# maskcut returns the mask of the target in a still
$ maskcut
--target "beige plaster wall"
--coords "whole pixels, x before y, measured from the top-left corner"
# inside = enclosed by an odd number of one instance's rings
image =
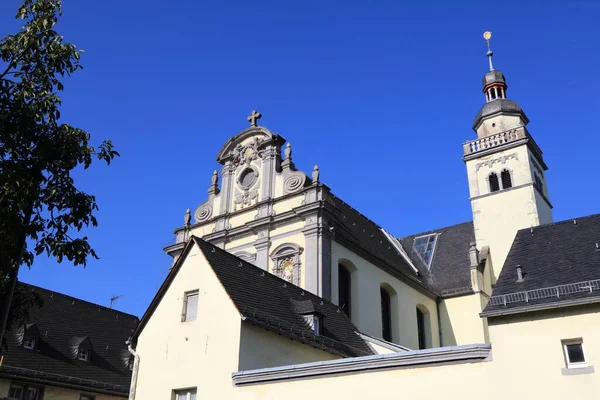
[[[23,386],[39,387],[44,389],[44,394],[43,396],[44,400],[80,400],[80,396],[83,394],[91,395],[97,400],[122,400],[127,398],[127,396],[116,396],[96,393],[89,391],[85,391],[55,386],[38,385],[29,383],[21,382],[17,380],[0,379],[0,399],[7,397],[9,392],[9,389],[12,383]]]
[[[441,346],[447,346],[462,345],[474,343],[489,343],[486,321],[479,317],[479,314],[482,310],[482,294],[475,293],[470,295],[461,296],[445,299],[441,301],[439,309],[442,340]]]
[[[342,358],[329,353],[315,348],[264,329],[248,323],[243,323],[241,331],[239,362],[239,370],[247,370],[320,361],[337,359]]]
[[[505,116],[498,116],[484,120],[481,124],[477,130],[478,137],[480,138],[489,136],[509,130],[517,128],[523,125],[520,116]]]
[[[190,252],[163,298],[138,339],[137,349],[140,359],[136,399],[140,400],[153,399],[170,399],[173,389],[197,387],[201,390],[216,393],[221,388],[231,387],[230,373],[237,370],[240,334],[241,317],[199,249],[195,246]],[[198,318],[194,321],[181,322],[184,293],[192,290],[199,290]]]
[[[439,347],[439,340],[436,301],[430,298],[374,265],[333,240],[331,253],[332,259],[331,265],[332,299],[334,303],[338,303],[338,264],[350,262],[352,266],[352,286],[351,317],[353,322],[361,332],[378,338],[382,337],[381,305],[380,300],[380,287],[386,284],[391,295],[392,323],[392,341],[403,346],[413,349],[418,349],[418,338],[416,310],[418,304],[427,308],[429,323],[431,328],[427,333],[428,347]]]
[[[273,205],[273,209],[277,215],[282,214],[291,210],[294,208],[299,207],[304,199],[304,195],[303,194],[295,196],[288,198],[277,200]]]
[[[473,363],[464,363],[400,369],[378,370],[373,372],[344,374],[306,379],[283,381],[262,385],[239,386],[231,398],[249,400],[281,399],[296,400],[304,399],[307,393],[317,393],[322,397],[330,397],[354,400],[389,396],[401,387],[403,397],[420,400],[439,399],[458,400],[484,398],[492,400],[527,399],[559,400],[566,399],[600,399],[600,373],[597,369],[600,361],[600,326],[599,307],[587,307],[587,311],[577,310],[556,310],[545,313],[530,314],[520,317],[512,317],[490,326],[490,335],[492,339],[492,361]],[[596,373],[564,376],[561,371],[564,366],[561,339],[583,337],[588,364],[596,366]]]
[[[205,235],[212,233],[215,228],[215,224],[214,222],[210,222],[203,225],[197,226],[196,226],[190,230],[192,236],[193,235],[201,238]]]

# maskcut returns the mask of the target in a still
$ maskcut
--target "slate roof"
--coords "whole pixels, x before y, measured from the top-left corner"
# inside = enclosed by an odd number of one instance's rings
[[[490,116],[502,113],[511,114],[519,114],[525,122],[529,122],[529,120],[524,112],[519,105],[515,102],[511,100],[505,99],[496,99],[489,102],[485,103],[476,115],[472,127],[475,130],[483,119]]]
[[[381,227],[333,194],[329,194],[334,206],[339,211],[338,220],[338,226],[335,233],[338,240],[341,236],[352,243],[355,246],[362,248],[371,255],[377,257],[394,270],[405,278],[405,281],[416,283],[417,287],[428,292],[430,296],[435,297],[437,294],[434,289],[430,287],[426,278],[427,272],[426,268],[419,268],[419,277],[408,264],[402,255],[395,249],[386,236],[381,230]]]
[[[436,233],[437,237],[435,248],[428,275],[428,283],[444,297],[467,292],[472,292],[470,276],[470,262],[469,253],[470,243],[475,241],[473,223],[470,221],[451,226],[408,236],[399,239],[415,265],[426,268],[425,264],[413,247],[415,238]]]
[[[508,312],[510,313],[542,308],[549,305],[572,304],[587,302],[600,301],[600,251],[597,247],[600,243],[600,214],[587,216],[518,231],[499,277],[493,289],[492,297],[482,314],[483,316]],[[523,282],[517,282],[517,266],[522,266]],[[506,306],[503,300],[507,300]]]
[[[353,357],[373,354],[372,350],[357,333],[358,330],[341,310],[335,305],[319,297],[285,281],[203,240],[193,236],[186,246],[176,265],[172,268],[133,336],[136,339],[177,273],[191,247],[196,244],[200,248],[223,287],[246,322],[254,324],[303,343],[343,357]],[[315,336],[302,314],[315,310],[321,317],[321,334]]]
[[[0,370],[0,377],[75,388],[84,391],[107,393],[127,397],[129,390],[131,375],[128,364],[129,356],[125,343],[137,325],[138,317],[25,283],[19,283],[22,289],[31,290],[39,296],[43,305],[31,309],[27,324],[34,324],[39,334],[37,349],[33,350],[24,349],[22,345],[22,327],[6,332],[7,348],[3,349],[4,361]],[[91,361],[78,361],[72,343],[88,340],[92,347]]]

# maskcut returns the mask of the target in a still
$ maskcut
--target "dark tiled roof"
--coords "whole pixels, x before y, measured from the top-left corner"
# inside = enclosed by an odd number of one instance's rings
[[[356,247],[362,248],[371,255],[377,257],[404,277],[407,281],[416,283],[417,285],[431,294],[436,293],[428,284],[426,279],[427,269],[415,265],[419,270],[420,276],[417,276],[414,271],[408,264],[404,258],[391,244],[385,234],[381,231],[381,227],[343,201],[339,198],[332,194],[330,195],[335,207],[339,212],[338,219],[339,225],[336,230],[336,238],[342,236]]]
[[[529,120],[519,105],[515,102],[511,100],[505,99],[496,99],[491,101],[484,104],[477,114],[474,120],[473,125],[473,129],[476,129],[477,127],[484,118],[494,115],[503,113],[508,114],[519,114],[527,123]]]
[[[194,237],[193,239],[200,248],[226,291],[242,315],[251,322],[288,337],[339,355],[353,357],[373,354],[370,348],[357,333],[357,329],[341,310],[335,305],[321,298],[283,280],[209,243]],[[321,315],[321,335],[314,336],[301,314],[313,309]]]
[[[588,216],[521,230],[517,234],[493,291],[491,299],[483,314],[512,309],[524,309],[555,303],[563,303],[574,300],[578,300],[600,298],[600,282],[591,285],[587,284],[577,285],[579,283],[600,280],[600,252],[595,245],[600,242],[600,214]],[[517,266],[522,266],[523,282],[517,282]],[[516,293],[522,293],[515,296],[506,296]],[[553,288],[546,291],[538,289]],[[505,306],[504,299],[509,299]],[[562,288],[561,285],[570,285]]]
[[[443,295],[449,295],[471,291],[469,250],[471,242],[475,241],[473,224],[471,221],[447,227],[425,232],[424,232],[399,239],[415,265],[425,267],[424,263],[420,257],[413,248],[413,242],[416,237],[427,235],[435,233],[438,234],[428,277],[429,284]]]
[[[79,388],[83,390],[110,393],[127,397],[129,390],[131,374],[127,363],[129,358],[125,342],[138,324],[138,317],[28,284],[19,283],[21,290],[30,290],[36,293],[42,302],[42,306],[32,308],[29,312],[27,328],[31,328],[30,324],[34,324],[39,334],[38,350],[23,349],[19,333],[23,331],[23,326],[6,333],[7,347],[3,364],[0,370],[0,377],[23,379],[44,382],[51,382],[57,385]],[[72,344],[88,340],[92,347],[91,359],[89,362],[77,360]]]

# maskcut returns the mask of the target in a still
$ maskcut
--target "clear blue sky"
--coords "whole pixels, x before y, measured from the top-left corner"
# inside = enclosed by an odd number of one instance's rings
[[[171,260],[161,249],[174,238],[171,230],[182,225],[185,210],[205,201],[216,154],[227,139],[247,126],[246,117],[254,107],[263,113],[262,124],[292,142],[296,165],[307,172],[318,162],[323,181],[344,200],[398,236],[467,221],[471,215],[461,143],[476,136],[471,129],[473,118],[484,102],[480,81],[487,68],[483,31],[492,30],[495,67],[505,73],[509,87],[508,97],[520,103],[530,119],[529,129],[544,152],[555,221],[600,212],[598,176],[600,90],[598,44],[600,40],[600,2],[505,1],[499,2],[303,1],[202,1],[126,0],[82,1],[64,0],[64,16],[57,27],[67,40],[86,50],[83,69],[65,83],[63,121],[88,130],[96,141],[111,137],[122,156],[110,167],[98,165],[76,178],[81,187],[98,196],[100,226],[88,233],[102,259],[90,262],[86,269],[40,257],[19,275],[23,281],[106,305],[112,295],[125,294],[115,308],[141,316],[167,273]],[[12,17],[20,1],[0,1],[0,37],[18,28]]]

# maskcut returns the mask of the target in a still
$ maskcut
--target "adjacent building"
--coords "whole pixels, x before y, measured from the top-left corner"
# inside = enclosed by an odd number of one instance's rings
[[[6,333],[6,345],[2,352],[3,359],[0,368],[0,399],[19,400],[114,400],[128,398],[134,358],[128,350],[126,342],[138,324],[138,317],[28,284],[19,283],[19,290],[29,292],[37,298],[39,305],[30,309],[27,321]]]

